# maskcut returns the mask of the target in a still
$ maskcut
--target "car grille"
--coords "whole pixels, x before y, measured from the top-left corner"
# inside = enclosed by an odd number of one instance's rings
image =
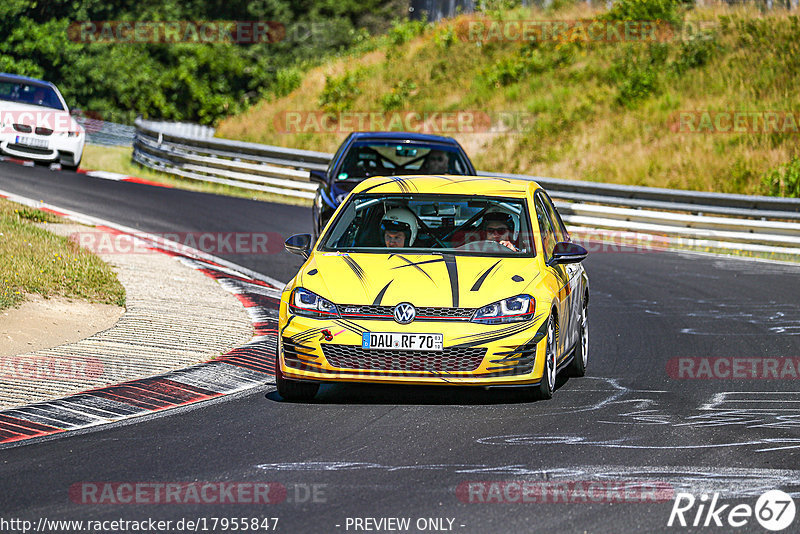
[[[14,130],[15,130],[21,133],[31,133],[33,130],[32,126],[24,124],[14,123],[13,126]]]
[[[417,307],[415,320],[448,320],[469,321],[475,310],[474,308],[430,307]],[[344,318],[362,318],[384,320],[393,320],[394,306],[364,305],[339,305],[340,315]]]
[[[46,148],[33,147],[23,144],[9,143],[7,148],[21,152],[37,155],[52,155],[54,151]]]
[[[462,372],[473,371],[480,367],[486,353],[486,348],[446,348],[442,351],[409,351],[387,350],[368,350],[356,345],[345,345],[323,344],[322,349],[325,357],[331,366],[343,369],[352,369],[394,371],[445,372]]]
[[[50,136],[53,132],[53,130],[48,128],[40,127],[36,127],[35,129],[35,133],[39,135],[46,136]]]

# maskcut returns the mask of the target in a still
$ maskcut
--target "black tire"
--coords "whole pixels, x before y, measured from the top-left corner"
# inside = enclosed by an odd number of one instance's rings
[[[66,165],[62,164],[61,166],[62,170],[65,170],[75,172],[78,170],[79,166],[80,165]]]
[[[569,376],[574,377],[583,377],[586,373],[586,368],[588,361],[588,331],[587,302],[585,298],[581,310],[578,338],[574,352],[573,358],[568,368]]]
[[[277,391],[282,398],[288,401],[307,401],[312,400],[318,391],[319,387],[318,383],[303,382],[286,379],[281,372],[280,363],[276,357],[276,379]]]
[[[545,364],[542,378],[539,385],[533,387],[532,394],[533,398],[537,400],[547,400],[551,399],[556,388],[557,368],[556,356],[557,328],[557,324],[554,316],[555,310],[548,319],[547,328],[547,346]]]

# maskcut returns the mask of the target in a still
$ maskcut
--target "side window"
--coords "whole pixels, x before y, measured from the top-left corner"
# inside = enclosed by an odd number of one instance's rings
[[[333,166],[337,164],[340,157],[342,156],[346,146],[348,145],[348,141],[353,134],[351,133],[341,144],[331,160],[331,163],[329,169],[333,172]]]
[[[553,204],[551,199],[542,193],[540,196],[546,209],[549,218],[557,239],[560,242],[565,241],[569,241],[569,235],[566,230],[565,226]]]
[[[535,196],[535,207],[538,225],[541,233],[542,240],[545,257],[545,260],[549,260],[552,256],[557,239],[549,217],[539,195]]]

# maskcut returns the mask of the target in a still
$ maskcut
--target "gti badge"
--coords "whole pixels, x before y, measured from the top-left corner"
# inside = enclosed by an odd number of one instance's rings
[[[405,302],[397,305],[394,309],[393,315],[396,322],[400,324],[407,324],[411,323],[414,319],[416,314],[416,310],[412,304]]]

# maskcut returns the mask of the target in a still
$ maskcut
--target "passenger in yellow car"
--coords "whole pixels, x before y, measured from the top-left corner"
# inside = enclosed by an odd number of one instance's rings
[[[519,251],[514,244],[512,235],[514,227],[513,218],[509,214],[501,212],[489,212],[484,215],[483,220],[483,229],[486,233],[486,239],[497,242],[513,251]]]
[[[416,237],[418,230],[418,224],[416,218],[410,210],[403,208],[395,208],[387,211],[381,221],[381,232],[386,247],[393,248],[402,248],[408,246],[412,246]]]

